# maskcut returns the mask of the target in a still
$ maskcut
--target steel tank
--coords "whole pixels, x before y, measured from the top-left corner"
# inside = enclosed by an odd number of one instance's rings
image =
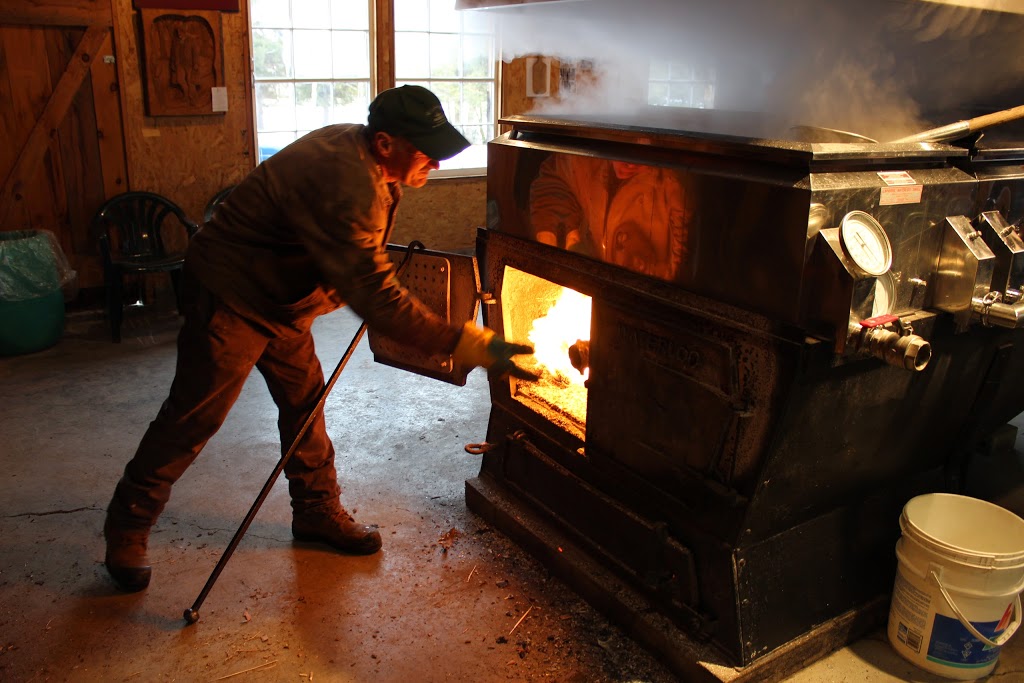
[[[776,680],[884,621],[896,564],[892,553],[903,503],[916,494],[962,488],[966,463],[989,432],[1024,411],[1019,259],[1013,223],[989,198],[1020,181],[1003,170],[990,179],[968,148],[943,143],[810,140],[757,115],[739,112],[658,112],[643,121],[519,116],[502,121],[510,130],[488,145],[488,224],[480,230],[474,256],[431,255],[415,283],[441,281],[445,294],[421,294],[451,317],[474,318],[482,302],[484,323],[510,338],[537,346],[536,384],[496,376],[490,380],[491,409],[479,475],[465,484],[468,507],[514,538],[687,680]],[[379,361],[412,369],[411,355],[370,337]],[[450,358],[430,359],[426,374],[458,383],[466,378]]]

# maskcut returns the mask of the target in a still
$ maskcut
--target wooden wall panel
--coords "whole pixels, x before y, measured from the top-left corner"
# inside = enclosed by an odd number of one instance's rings
[[[46,229],[55,233],[65,247],[69,245],[61,228],[64,224],[69,202],[63,189],[65,174],[62,158],[65,143],[62,139],[63,120],[78,86],[75,77],[63,80],[65,66],[72,63],[72,57],[80,43],[86,51],[95,40],[83,43],[83,30],[66,30],[47,27],[19,27],[9,34],[8,49],[17,51],[7,63],[12,89],[11,99],[14,109],[11,143],[17,156],[12,165],[4,165],[7,170],[0,194],[0,215],[9,227],[25,229]],[[55,84],[61,84],[60,91],[54,91]]]
[[[523,56],[508,62],[503,62],[501,66],[501,101],[500,116],[505,116],[527,113],[536,108],[541,106],[550,101],[557,101],[559,93],[559,74],[560,64],[559,60],[552,58],[548,69],[549,73],[550,94],[547,98],[529,97],[527,90],[527,57]],[[540,68],[540,64],[533,67]]]
[[[98,169],[99,164],[95,147],[95,124],[87,86],[90,64],[109,35],[109,29],[94,26],[85,30],[46,26],[7,27],[1,36],[5,56],[0,81],[5,80],[11,96],[4,110],[4,119],[15,155],[6,157],[2,170],[3,184],[0,188],[0,220],[5,230],[44,229],[54,233],[75,269],[82,269],[81,257],[90,262],[97,258],[86,237],[89,207],[90,167]]]
[[[78,179],[73,170],[68,173],[64,155],[80,156],[81,152],[72,146],[79,144],[79,140],[73,138],[68,134],[72,131],[66,112],[51,128],[40,166],[45,182],[36,182],[31,193],[31,220],[33,229],[45,229],[54,233],[62,249],[69,257],[73,252],[70,232],[66,228],[69,203],[65,186],[67,179]],[[61,66],[69,63],[82,37],[82,31],[67,32],[59,30],[48,29],[44,32],[47,54],[46,63],[50,70],[49,84],[59,84],[63,72]],[[68,108],[68,114],[75,108],[72,100]]]
[[[464,252],[472,252],[475,247],[476,228],[486,225],[486,178],[461,178],[430,180],[425,187],[416,189],[410,188],[405,191],[397,215],[395,229],[390,241],[397,244],[407,244],[414,240],[420,240],[429,249]]]
[[[0,26],[0,102],[9,102],[10,106],[0,107],[0,138],[9,142],[0,146],[0,183],[4,183],[12,170],[19,155],[20,150],[28,133],[24,129],[23,118],[15,104],[20,95],[19,88],[14,88],[14,80],[6,58],[7,52],[18,49],[12,38],[12,31]],[[22,206],[7,210],[7,216],[0,216],[0,230],[12,230],[19,226],[27,223],[27,213]]]
[[[12,105],[0,106],[0,138],[8,143],[0,145],[0,183],[4,182],[8,173],[13,166],[18,152],[14,144],[17,127],[17,113]],[[0,103],[12,103],[14,95],[7,59],[7,37],[8,29],[0,25]],[[4,229],[4,225],[0,225],[0,230]]]
[[[27,27],[11,27],[0,29],[5,48],[7,79],[10,85],[10,106],[5,119],[5,139],[9,140],[13,153],[9,163],[2,168],[5,182],[14,170],[14,164],[27,143],[36,120],[41,114],[50,93],[49,71],[40,72],[37,65],[46,61],[42,29]],[[31,206],[36,200],[31,196],[28,201],[19,201],[9,206],[6,211],[0,211],[0,216],[4,229],[27,229],[32,227]],[[40,171],[35,168],[24,184],[35,187],[40,184],[38,178]]]
[[[54,232],[73,268],[79,272],[79,283],[100,285],[95,244],[88,236],[89,211],[102,199],[102,187],[90,193],[92,171],[100,167],[95,150],[95,122],[90,101],[88,72],[92,52],[99,49],[97,40],[109,42],[110,0],[25,0],[3,3],[0,12],[0,47],[0,113],[7,142],[0,157],[0,176],[10,202],[2,230],[45,229]],[[61,77],[71,68],[79,75],[64,82]],[[77,63],[71,60],[81,44],[84,50]],[[85,26],[95,27],[84,44]],[[63,82],[63,90],[54,91]]]
[[[100,50],[100,59],[94,60],[91,69],[91,87],[101,165],[104,198],[108,198],[125,191],[128,185],[127,176],[127,168],[122,130],[122,123],[116,65],[111,37],[109,35]]]
[[[150,117],[145,114],[138,13],[133,9],[131,0],[113,0],[115,32],[128,174],[130,189],[158,192],[176,202],[195,220],[201,220],[205,204],[221,188],[238,182],[254,167],[255,152],[251,129],[252,105],[247,4],[241,3],[242,10],[236,13],[224,12],[222,18],[224,68],[228,99],[228,111],[217,115]]]
[[[90,78],[85,78],[59,128],[60,147],[59,156],[63,171],[62,192],[57,193],[58,198],[65,198],[66,207],[64,211],[66,230],[61,241],[63,247],[78,272],[80,286],[92,287],[102,285],[102,277],[96,240],[90,228],[95,209],[105,198],[103,179],[102,160],[100,156],[93,84]],[[99,53],[102,57],[105,48],[109,50],[110,36],[106,30]],[[89,68],[90,76],[102,58],[92,59]],[[56,152],[51,151],[51,159],[58,156]]]
[[[394,36],[394,4],[392,0],[388,2],[374,2],[371,10],[373,14],[371,21],[374,25],[371,48],[372,51],[382,55],[382,64],[378,65],[375,60],[371,60],[371,67],[374,71],[373,78],[378,92],[393,86],[395,82],[395,63],[387,57],[394,54],[395,45]]]

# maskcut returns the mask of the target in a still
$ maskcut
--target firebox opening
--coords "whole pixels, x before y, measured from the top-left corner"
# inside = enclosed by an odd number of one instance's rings
[[[512,389],[513,398],[581,439],[585,436],[592,302],[591,297],[507,265],[504,270],[501,298],[502,317],[506,339],[527,341],[534,346],[535,354],[523,363],[526,368],[541,375],[539,382],[513,382]]]

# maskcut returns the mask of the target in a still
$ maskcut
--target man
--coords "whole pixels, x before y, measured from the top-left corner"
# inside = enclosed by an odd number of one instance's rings
[[[463,367],[483,366],[497,372],[523,374],[512,362],[513,355],[533,352],[529,346],[507,343],[492,331],[470,323],[455,327],[432,313],[398,283],[392,263],[384,252],[403,186],[422,187],[438,162],[464,150],[470,144],[448,121],[436,96],[420,86],[404,86],[382,92],[370,105],[367,125],[339,123],[310,133],[262,163],[238,185],[188,245],[183,278],[184,323],[179,334],[177,368],[169,393],[114,490],[104,525],[106,544],[105,564],[114,581],[125,591],[138,591],[148,587],[152,571],[146,556],[149,531],[169,499],[171,488],[223,422],[254,365],[262,373],[278,409],[282,453],[286,452],[317,400],[325,382],[310,331],[313,319],[346,303],[373,329],[429,353],[451,353]],[[332,448],[322,413],[307,431],[285,468],[293,511],[292,532],[296,539],[321,542],[347,554],[375,554],[382,544],[378,530],[354,521],[341,504]]]

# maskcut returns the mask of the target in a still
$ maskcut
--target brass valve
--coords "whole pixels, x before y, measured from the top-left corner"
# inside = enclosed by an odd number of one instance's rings
[[[914,334],[911,327],[902,323],[896,315],[887,315],[863,321],[859,324],[851,324],[850,341],[854,347],[884,361],[890,365],[917,372],[925,369],[931,358],[930,343],[921,336]],[[889,329],[895,323],[896,329]]]

